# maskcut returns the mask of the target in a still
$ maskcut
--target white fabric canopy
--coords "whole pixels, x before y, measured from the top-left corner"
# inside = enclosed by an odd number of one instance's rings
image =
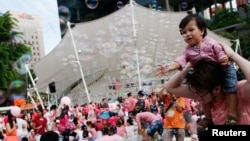
[[[169,63],[177,57],[186,45],[179,33],[178,25],[181,19],[186,16],[186,12],[174,12],[158,11],[146,8],[136,4],[130,5],[128,4],[119,10],[107,16],[100,19],[88,22],[76,24],[72,30],[73,36],[77,50],[79,50],[79,58],[88,88],[91,94],[91,100],[94,96],[98,100],[99,96],[109,90],[108,86],[115,81],[115,82],[124,84],[132,82],[138,83],[138,77],[135,50],[138,49],[139,62],[140,66],[140,76],[142,82],[149,79],[155,78],[155,69],[158,63]],[[64,37],[55,49],[34,66],[34,70],[39,80],[37,83],[37,87],[40,92],[45,92],[47,87],[50,82],[55,81],[57,93],[63,95],[68,94],[67,89],[78,80],[81,79],[79,65],[74,62],[76,59],[71,37],[68,29]],[[210,31],[207,34],[221,41],[230,44],[229,40],[219,36]],[[78,86],[81,87],[81,91],[75,92],[81,95],[85,95],[82,83]],[[118,86],[119,90],[124,89],[124,86]],[[75,95],[77,100],[80,98]]]

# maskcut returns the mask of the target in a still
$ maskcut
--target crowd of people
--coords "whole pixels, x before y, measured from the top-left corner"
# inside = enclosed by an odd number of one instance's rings
[[[170,140],[175,136],[177,141],[181,137],[183,141],[185,137],[197,134],[196,125],[191,122],[186,122],[185,117],[189,121],[197,120],[197,114],[199,114],[197,107],[198,104],[192,100],[178,97],[178,98],[173,95],[165,93],[161,94],[154,92],[147,94],[143,91],[139,91],[138,93],[133,95],[130,91],[125,98],[115,98],[109,99],[103,98],[101,103],[91,103],[80,105],[67,105],[62,102],[58,108],[56,105],[51,106],[50,109],[43,109],[42,106],[38,106],[38,109],[34,109],[29,111],[22,111],[20,115],[16,116],[12,115],[11,111],[8,111],[5,116],[1,116],[0,120],[1,122],[1,139],[5,141],[41,141],[51,136],[51,138],[57,138],[61,141],[143,141],[148,141],[153,140],[157,141],[164,140]],[[188,116],[184,116],[184,113],[189,113]],[[177,133],[172,133],[174,129]]]
[[[156,73],[162,75],[174,70],[179,70],[164,85],[160,91],[156,91],[153,89],[149,94],[140,89],[135,95],[131,92],[127,93],[127,97],[110,98],[110,99],[105,98],[99,103],[92,102],[81,105],[73,105],[68,101],[61,101],[59,106],[56,105],[46,108],[39,107],[30,111],[23,111],[18,116],[9,111],[5,115],[0,117],[0,139],[6,141],[100,141],[172,141],[174,137],[176,141],[184,141],[186,136],[190,136],[192,141],[204,141],[209,140],[207,127],[212,124],[221,125],[250,124],[249,112],[250,102],[249,94],[250,88],[250,72],[249,70],[250,62],[235,52],[227,44],[218,42],[207,36],[205,21],[199,16],[191,14],[182,19],[179,25],[180,32],[187,44],[186,48],[181,55],[170,65],[165,66],[160,64]],[[236,63],[245,76],[246,80],[237,81],[236,72],[232,62]]]

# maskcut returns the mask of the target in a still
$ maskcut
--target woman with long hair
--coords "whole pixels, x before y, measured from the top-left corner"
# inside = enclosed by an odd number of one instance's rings
[[[6,128],[6,137],[5,141],[19,141],[17,135],[17,130],[16,117],[13,116],[9,110],[7,114],[8,115],[7,119]]]

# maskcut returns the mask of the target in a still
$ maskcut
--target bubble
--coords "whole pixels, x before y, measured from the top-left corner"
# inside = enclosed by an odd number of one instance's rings
[[[181,8],[183,9],[187,9],[188,7],[188,3],[185,1],[184,0],[181,4]]]
[[[5,91],[1,90],[0,91],[0,104],[3,104],[6,100],[6,95]]]
[[[17,71],[20,75],[24,75],[27,74],[27,69],[26,71],[25,65],[29,63],[32,59],[32,57],[31,52],[26,52],[28,53],[23,54],[14,64],[13,66]]]
[[[99,1],[97,0],[85,0],[85,2],[86,6],[90,9],[94,9],[98,7],[99,3]]]
[[[20,95],[25,89],[25,83],[21,80],[13,80],[10,84],[9,89],[11,93],[16,93],[14,94]]]
[[[124,5],[125,4],[121,1],[118,1],[116,5],[117,5],[117,9],[118,7],[119,9],[123,7]]]
[[[59,15],[60,19],[62,19],[66,21],[70,21],[71,17],[71,16],[69,8],[63,5],[62,5],[58,7]]]
[[[23,34],[19,34],[23,32],[19,29],[14,29],[11,31],[12,41],[13,41],[17,43],[20,43],[23,39],[21,35]]]

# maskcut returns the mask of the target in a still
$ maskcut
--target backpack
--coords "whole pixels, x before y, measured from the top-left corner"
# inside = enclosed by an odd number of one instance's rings
[[[135,105],[135,110],[138,112],[144,112],[145,110],[145,100],[143,99],[138,99],[138,100]]]

